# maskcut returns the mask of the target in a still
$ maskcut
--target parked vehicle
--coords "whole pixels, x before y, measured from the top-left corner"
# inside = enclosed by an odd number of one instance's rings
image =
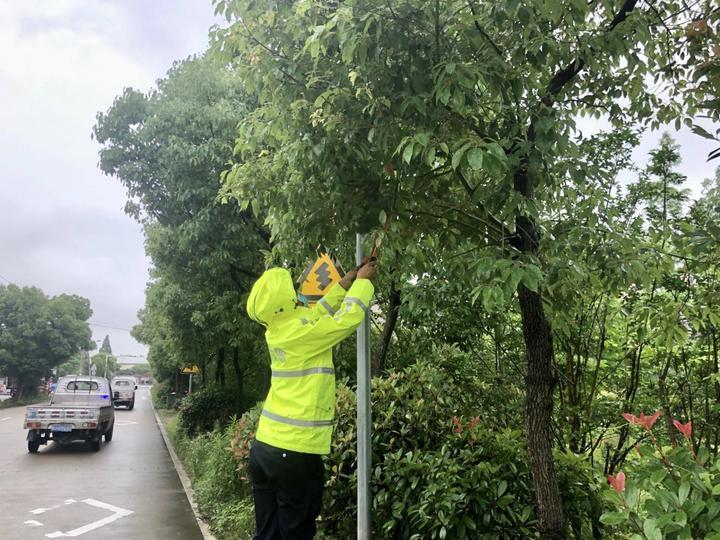
[[[130,411],[134,408],[135,400],[135,391],[138,388],[137,383],[135,378],[130,376],[119,376],[112,379],[111,386],[113,390],[113,403],[115,407],[122,406],[127,406]]]
[[[24,427],[29,430],[27,437],[29,452],[34,453],[38,451],[40,444],[44,445],[51,440],[62,444],[77,441],[87,441],[94,452],[99,450],[102,437],[108,442],[112,441],[114,424],[114,409],[111,397],[112,389],[107,379],[101,377],[72,375],[60,378],[48,405],[34,406],[27,407]]]

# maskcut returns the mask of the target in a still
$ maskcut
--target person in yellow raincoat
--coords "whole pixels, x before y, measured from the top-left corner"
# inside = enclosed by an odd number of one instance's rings
[[[357,269],[349,272],[311,309],[299,304],[290,272],[282,268],[274,268],[265,272],[253,286],[247,302],[247,312],[251,318],[266,327],[265,335],[271,362],[271,387],[264,405],[250,455],[248,469],[252,481],[255,506],[256,528],[253,540],[309,540],[315,537],[316,527],[315,521],[321,509],[324,474],[321,456],[330,452],[335,406],[335,380],[332,353],[333,347],[352,334],[364,319],[374,292],[372,281],[376,276],[376,262],[372,261]]]

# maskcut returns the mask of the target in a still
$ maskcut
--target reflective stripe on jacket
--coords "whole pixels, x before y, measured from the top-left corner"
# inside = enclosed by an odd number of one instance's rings
[[[256,434],[258,440],[276,447],[306,453],[329,454],[335,408],[335,382],[332,348],[352,334],[362,321],[369,306],[375,289],[369,280],[357,279],[347,292],[338,283],[312,308],[296,306],[296,296],[290,272],[276,267],[264,273],[252,288],[247,305],[249,317],[266,326],[265,336],[270,354],[272,375],[270,390],[266,399]]]

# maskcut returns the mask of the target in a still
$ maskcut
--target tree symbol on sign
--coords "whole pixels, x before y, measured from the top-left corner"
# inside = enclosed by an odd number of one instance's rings
[[[327,262],[323,262],[321,266],[316,269],[315,273],[318,279],[318,284],[320,289],[323,290],[331,283],[331,279],[329,269]]]

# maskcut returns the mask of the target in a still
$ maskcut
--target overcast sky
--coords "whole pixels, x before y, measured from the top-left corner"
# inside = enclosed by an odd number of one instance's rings
[[[122,212],[126,194],[116,180],[102,176],[97,168],[97,145],[89,138],[97,111],[106,111],[116,95],[129,85],[146,91],[174,62],[206,48],[208,30],[215,21],[210,0],[0,0],[0,209],[0,281],[39,287],[49,294],[72,293],[91,299],[94,340],[110,334],[114,353],[122,355],[144,355],[147,349],[129,336],[128,329],[137,323],[136,312],[143,306],[148,264],[144,254],[141,227]],[[697,195],[702,179],[712,176],[715,167],[704,160],[714,145],[685,131],[675,135],[682,144],[683,163],[681,170]],[[658,141],[659,133],[648,134],[635,154],[639,163],[645,163],[648,150]],[[585,120],[581,124],[587,131],[596,127]]]
[[[144,253],[141,227],[123,213],[125,192],[116,180],[103,176],[98,169],[98,145],[89,138],[97,111],[106,110],[126,85],[148,90],[175,61],[206,49],[208,28],[214,23],[211,0],[0,0],[0,203],[0,282],[39,287],[49,294],[74,293],[91,299],[94,339],[99,340],[109,333],[115,354],[144,355],[147,349],[131,338],[127,330],[137,322],[136,313],[143,306],[148,264]]]

